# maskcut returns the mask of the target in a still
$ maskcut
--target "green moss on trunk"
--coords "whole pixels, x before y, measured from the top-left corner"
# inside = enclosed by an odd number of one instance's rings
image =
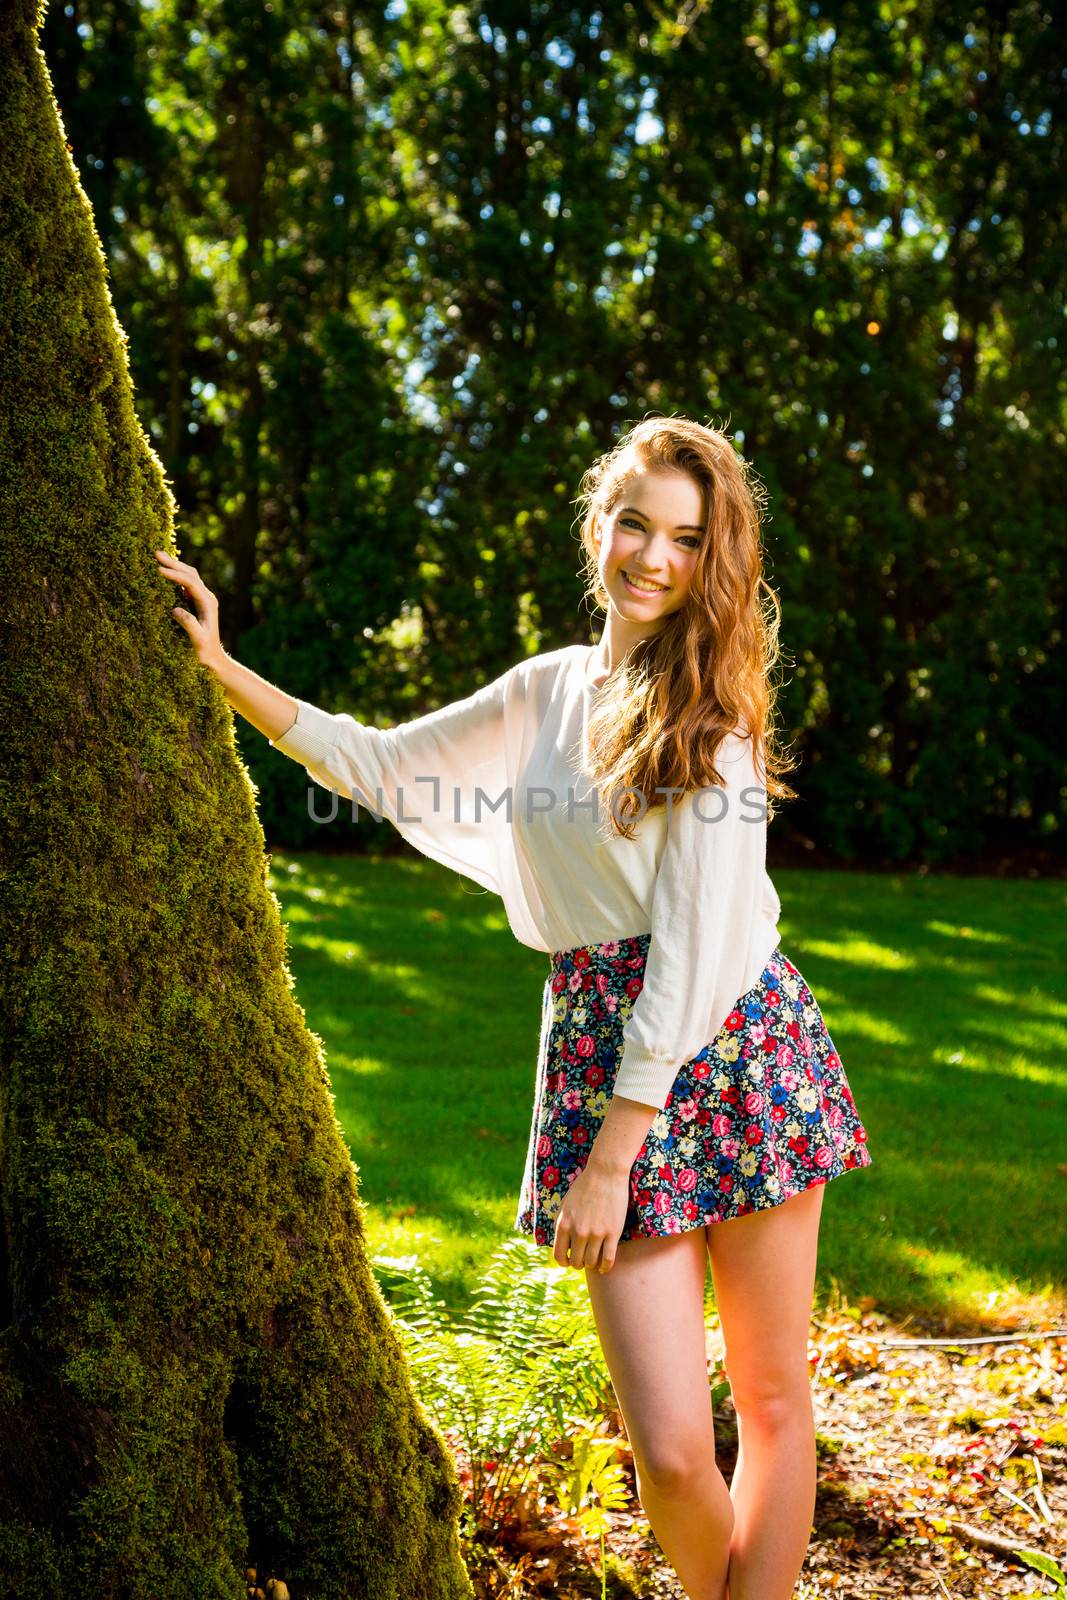
[[[112,310],[97,233],[68,150],[37,40],[36,0],[11,0],[0,16],[0,289],[5,325],[0,531],[7,655],[0,690],[6,743],[1,801],[3,985],[0,1008],[0,1592],[24,1599],[76,1592],[102,1597],[241,1596],[249,1554],[315,1600],[459,1600],[472,1594],[455,1537],[460,1495],[451,1459],[418,1403],[387,1308],[366,1260],[359,1183],[336,1120],[321,1046],[293,995],[279,904],[268,887],[263,834],[223,693],[197,663],[151,551],[173,547],[173,499],[134,413],[123,338]]]

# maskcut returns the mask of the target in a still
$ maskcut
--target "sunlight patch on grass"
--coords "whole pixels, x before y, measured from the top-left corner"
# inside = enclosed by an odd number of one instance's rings
[[[828,940],[806,937],[801,941],[803,956],[814,955],[856,967],[871,968],[888,972],[910,971],[918,965],[918,958],[899,949],[876,943],[868,939],[853,936],[843,941]],[[821,986],[820,993],[825,991],[825,986]]]
[[[1067,1072],[1061,1067],[1047,1066],[1029,1057],[1017,1053],[1010,1057],[1008,1065],[1012,1076],[1051,1086],[1062,1087],[1067,1080]]]
[[[1023,1299],[1033,1307],[1046,1303],[1051,1310],[1059,1304],[1059,1296],[1051,1283],[1024,1289],[1011,1275],[997,1273],[1002,1282],[990,1290],[990,1264],[975,1259],[959,1250],[949,1250],[902,1240],[886,1241],[886,1255],[901,1273],[902,1280],[923,1283],[923,1290],[913,1290],[918,1299],[960,1307],[960,1312],[972,1312],[981,1306],[990,1312],[998,1306],[1012,1306]]]
[[[1017,991],[995,984],[978,982],[973,987],[973,998],[980,1000],[986,1000],[1010,1010],[1015,1011],[1022,1005],[1022,998]]]
[[[935,978],[943,976],[975,987],[970,991],[972,998],[977,998],[982,981],[990,971],[989,961],[982,958],[977,950],[971,958],[960,952],[947,953],[939,957],[928,954],[924,963],[928,973]],[[1040,996],[1040,991],[1033,987],[1028,992],[1035,997]],[[1005,958],[1003,969],[1006,973],[1011,970]],[[1020,987],[1016,997],[1021,999],[1024,992]]]
[[[301,900],[310,901],[314,904],[341,907],[364,900],[366,896],[362,886],[346,885],[335,878],[331,879],[327,870],[322,873],[323,882],[310,881],[310,869],[297,869],[303,873],[302,877],[285,871],[277,872],[272,868],[267,875],[267,886],[276,892],[284,892],[288,898],[299,904]]]
[[[897,1263],[903,1275],[919,1277],[927,1286],[927,1293],[931,1300],[944,1296],[955,1300],[961,1307],[978,1299],[989,1292],[989,1264],[979,1262],[960,1250],[922,1244],[906,1240],[886,1241],[889,1247],[886,1253]],[[1016,1292],[1004,1285],[1000,1293]]]
[[[959,926],[936,919],[930,919],[920,925],[924,930],[945,935],[955,940],[963,939],[969,942],[1010,946],[1013,941],[1008,935],[986,928],[976,928],[966,924]]]
[[[305,924],[314,922],[318,919],[319,913],[310,908],[303,905],[293,895],[291,889],[287,889],[286,894],[284,915],[287,922]],[[307,942],[302,936],[301,943]]]
[[[335,1046],[329,1049],[327,1067],[331,1080],[335,1082],[341,1073],[368,1077],[384,1074],[392,1069],[392,1063],[375,1056],[345,1052]],[[337,1036],[346,1024],[347,1019],[320,1007],[317,1023],[325,1033]],[[346,1120],[350,1133],[353,1119],[349,1114]]]
[[[415,1007],[420,1003],[430,1006],[438,1003],[439,989],[419,979],[426,977],[426,969],[418,969],[386,959],[375,960],[361,945],[352,943],[350,938],[332,938],[325,936],[301,934],[301,948],[320,952],[343,969],[357,968],[367,1001],[374,997],[376,981],[388,984],[389,988],[401,992],[404,1003]],[[351,994],[353,1005],[361,997]]]
[[[326,936],[309,934],[301,938],[302,947],[319,951],[334,961],[345,962],[356,960],[370,964],[368,954],[365,947],[357,943],[353,943],[350,937],[333,938]]]
[[[949,1046],[934,1049],[931,1055],[931,1063],[963,1068],[967,1071],[982,1075],[1008,1076],[1027,1080],[1031,1082],[1055,1086],[1063,1085],[1064,1073],[1054,1068],[1047,1068],[1030,1057],[1017,1053],[1010,1057],[1006,1064],[998,1054],[992,1052],[988,1055]]]
[[[850,1035],[857,1035],[865,1041],[891,1046],[902,1047],[913,1045],[916,1041],[914,1034],[901,1028],[887,1016],[883,1014],[876,1015],[849,1005],[844,996],[832,998],[828,986],[820,985],[819,1005],[829,1029],[830,1023],[827,1015],[829,1008],[839,1009],[847,1020],[847,1030]],[[833,1031],[845,1032],[846,1022],[834,1025]]]
[[[1067,1007],[1062,1006],[1039,990],[1032,989],[1025,995],[1020,991],[1016,991],[1010,1000],[1010,1012],[1013,1030],[1017,1029],[1020,1016],[1027,1019],[1027,1031],[1036,1034],[1043,1030],[1048,1034],[1050,1041],[1054,1039],[1062,1046],[1065,1036],[1063,1025],[1058,1021],[1058,1017],[1067,1017]],[[988,994],[975,990],[983,998],[991,998]]]

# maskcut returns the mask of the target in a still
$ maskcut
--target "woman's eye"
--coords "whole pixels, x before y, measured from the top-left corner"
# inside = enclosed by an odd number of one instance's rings
[[[702,542],[699,536],[689,535],[685,535],[682,542],[686,543],[688,547],[699,547]],[[632,518],[625,518],[621,519],[621,526],[628,526],[636,528],[640,531],[643,531],[643,525]]]

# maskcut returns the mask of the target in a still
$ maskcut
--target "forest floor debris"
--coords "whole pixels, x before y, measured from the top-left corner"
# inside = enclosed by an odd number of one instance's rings
[[[814,1531],[794,1600],[848,1596],[852,1600],[894,1600],[925,1595],[975,1600],[1054,1594],[1056,1585],[1022,1558],[1023,1549],[1064,1567],[1067,1556],[1067,1322],[1043,1301],[1022,1301],[990,1311],[990,1326],[945,1327],[911,1318],[895,1324],[868,1300],[853,1308],[832,1303],[812,1321],[809,1355],[817,1438],[818,1476]],[[478,1600],[600,1596],[599,1549],[582,1539],[573,1519],[563,1519],[548,1496],[534,1496],[499,1528],[492,1545],[467,1552]],[[685,1600],[635,1498],[628,1511],[608,1513],[606,1593],[615,1600]],[[736,1421],[728,1398],[716,1409],[717,1453],[728,1483],[736,1456]],[[713,1321],[707,1335],[712,1382],[722,1377],[720,1334]],[[632,1489],[632,1464],[618,1412],[608,1412],[603,1427],[619,1438]]]

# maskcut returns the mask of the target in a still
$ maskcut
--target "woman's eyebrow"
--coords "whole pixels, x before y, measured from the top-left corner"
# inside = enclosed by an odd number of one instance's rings
[[[639,516],[644,520],[650,520],[645,513],[637,508],[627,506],[620,509],[625,513],[632,513]],[[693,531],[699,533],[704,533],[705,529],[694,525],[678,525],[675,531]]]

